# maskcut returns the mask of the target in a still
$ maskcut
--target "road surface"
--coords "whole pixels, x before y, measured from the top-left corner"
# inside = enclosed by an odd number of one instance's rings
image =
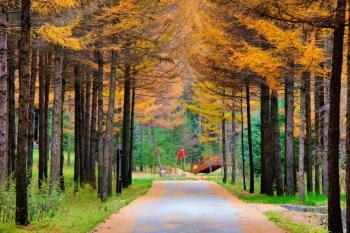
[[[139,198],[116,214],[114,214],[102,224],[95,229],[94,232],[101,233],[252,233],[256,232],[271,233],[279,233],[283,232],[267,219],[259,210],[244,203],[233,196],[224,189],[215,183],[204,181],[166,181],[164,182],[155,182],[149,192],[144,196]]]

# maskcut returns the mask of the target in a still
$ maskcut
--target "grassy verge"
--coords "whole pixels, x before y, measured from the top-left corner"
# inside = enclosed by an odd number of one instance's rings
[[[88,186],[80,189],[78,193],[74,193],[74,185],[73,181],[74,169],[73,165],[69,166],[65,165],[64,172],[66,191],[59,195],[48,195],[48,184],[40,192],[37,186],[38,172],[37,168],[38,160],[38,152],[36,149],[34,152],[33,180],[32,184],[28,189],[28,207],[31,225],[24,227],[17,227],[14,222],[15,202],[15,197],[14,184],[9,192],[0,192],[0,211],[6,209],[10,216],[10,220],[6,223],[2,223],[0,218],[0,233],[30,233],[84,233],[90,231],[113,213],[117,211],[138,197],[146,193],[152,184],[152,179],[146,178],[133,179],[133,185],[126,189],[123,189],[123,194],[119,196],[115,195],[111,197],[103,204],[97,196],[97,191]],[[113,179],[113,188],[115,188],[115,183]],[[75,161],[73,155],[71,162]]]
[[[96,191],[88,187],[80,190],[77,194],[70,190],[60,196],[61,200],[58,208],[52,216],[48,215],[39,220],[33,221],[28,227],[17,227],[13,222],[4,224],[0,224],[0,232],[8,232],[21,233],[26,232],[49,233],[82,233],[88,232],[94,228],[111,214],[117,211],[138,197],[146,193],[151,186],[153,180],[147,179],[135,179],[131,187],[123,190],[123,194],[119,196],[114,196],[104,203],[101,202],[97,197]]]
[[[244,191],[242,183],[240,181],[235,185],[228,183],[224,184],[220,178],[210,178],[208,179],[214,181],[226,189],[234,195],[240,199],[246,202],[251,203],[276,204],[292,204],[296,205],[319,206],[327,206],[327,198],[325,195],[307,194],[305,197],[305,202],[303,203],[300,201],[298,196],[270,196],[259,194],[260,190],[259,189],[259,183],[256,183],[256,189],[254,194],[250,194],[248,191]],[[345,205],[345,195],[341,196],[342,205]]]
[[[320,227],[313,227],[309,225],[305,224],[299,224],[295,223],[288,218],[284,217],[280,213],[271,211],[272,212],[268,212],[264,213],[268,218],[282,229],[288,231],[286,232],[295,233],[328,233],[327,229]]]

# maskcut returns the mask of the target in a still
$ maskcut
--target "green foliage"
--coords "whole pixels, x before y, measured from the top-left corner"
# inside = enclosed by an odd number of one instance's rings
[[[269,218],[269,219],[275,223],[284,230],[285,230],[291,233],[326,233],[329,231],[325,228],[319,227],[312,227],[306,224],[298,224],[283,216],[280,213],[272,211],[271,211],[263,213]]]

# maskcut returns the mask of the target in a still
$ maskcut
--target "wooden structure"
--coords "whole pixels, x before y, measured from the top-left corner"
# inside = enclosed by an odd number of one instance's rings
[[[206,158],[205,158],[202,160],[200,160],[195,163],[191,164],[191,173],[195,174],[202,173],[210,173],[222,167],[222,157],[220,156],[211,156]],[[231,164],[227,163],[227,167],[228,166]]]

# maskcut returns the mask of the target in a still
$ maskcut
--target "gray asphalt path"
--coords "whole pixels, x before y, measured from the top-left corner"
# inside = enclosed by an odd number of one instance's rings
[[[254,213],[253,209],[246,209],[238,199],[231,199],[232,195],[222,188],[212,182],[200,181],[165,181],[163,182],[156,182],[148,193],[117,213],[113,215],[104,223],[95,230],[99,233],[199,233],[230,233],[263,232],[267,229],[269,233],[281,232],[261,214]],[[239,204],[234,204],[236,200]]]

